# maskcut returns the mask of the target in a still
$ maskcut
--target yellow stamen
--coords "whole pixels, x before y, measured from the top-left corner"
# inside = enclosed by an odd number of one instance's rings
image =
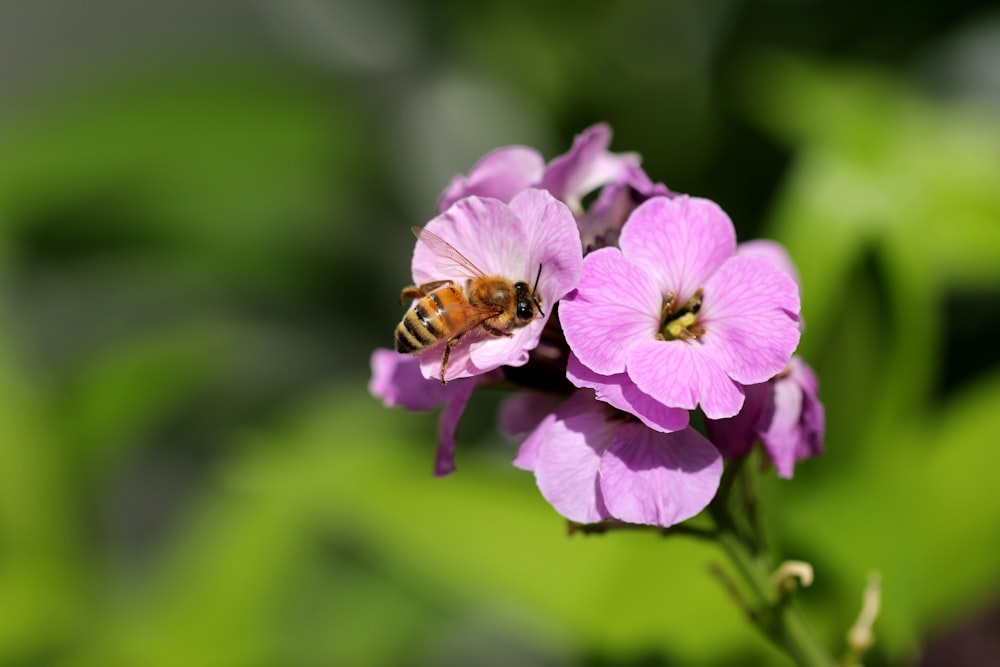
[[[672,320],[665,325],[666,332],[671,338],[676,339],[683,337],[685,331],[696,322],[697,316],[693,313],[688,312]]]

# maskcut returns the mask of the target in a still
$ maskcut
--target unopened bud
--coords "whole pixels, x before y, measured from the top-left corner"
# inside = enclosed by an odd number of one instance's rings
[[[811,564],[804,561],[789,560],[783,562],[771,576],[771,586],[778,592],[779,596],[783,596],[793,591],[797,582],[803,587],[809,587],[814,581],[814,572]]]

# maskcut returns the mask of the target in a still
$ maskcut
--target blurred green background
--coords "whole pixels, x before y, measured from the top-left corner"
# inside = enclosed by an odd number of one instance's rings
[[[571,537],[492,426],[498,395],[477,395],[462,424],[456,476],[431,478],[436,417],[386,410],[367,394],[369,353],[390,344],[413,241],[407,227],[426,223],[447,180],[494,146],[525,142],[554,157],[588,124],[607,120],[615,130],[614,151],[641,151],[648,174],[675,190],[714,198],[731,214],[743,240],[763,234],[786,243],[802,272],[805,331],[801,352],[820,374],[829,423],[826,455],[802,465],[791,482],[765,474],[762,486],[776,556],[812,561],[818,581],[800,597],[823,639],[839,653],[869,569],[882,571],[885,599],[868,665],[1000,665],[1000,507],[995,486],[1000,458],[1000,14],[989,1],[851,3],[774,1],[512,3],[492,1],[292,0],[150,2],[3,2],[0,21],[0,665],[18,667],[570,665],[788,665],[740,615],[705,567],[722,556],[708,545],[644,534]]]

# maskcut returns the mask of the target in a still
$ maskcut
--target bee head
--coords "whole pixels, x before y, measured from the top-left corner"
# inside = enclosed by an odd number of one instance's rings
[[[526,282],[519,282],[515,284],[516,295],[517,299],[516,310],[516,317],[526,324],[536,316],[536,310],[538,315],[544,316],[541,305],[536,293],[539,277],[540,279],[541,266],[539,266],[538,274],[536,275],[535,288],[529,288]]]
[[[535,315],[535,302],[528,285],[524,282],[519,282],[515,284],[516,298],[516,305],[515,314],[518,320],[525,324],[534,319]]]

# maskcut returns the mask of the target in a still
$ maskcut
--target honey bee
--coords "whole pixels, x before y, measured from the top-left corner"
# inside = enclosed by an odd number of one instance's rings
[[[515,282],[502,276],[486,274],[446,241],[427,229],[411,227],[417,239],[433,252],[440,267],[459,270],[469,276],[463,286],[452,280],[441,280],[404,288],[399,299],[419,299],[405,315],[395,330],[395,348],[397,352],[417,354],[444,342],[440,378],[442,383],[446,383],[445,374],[451,350],[465,334],[479,327],[488,334],[495,336],[511,336],[514,329],[526,326],[538,316],[544,316],[536,291],[541,270],[540,265],[533,289],[524,281]]]

